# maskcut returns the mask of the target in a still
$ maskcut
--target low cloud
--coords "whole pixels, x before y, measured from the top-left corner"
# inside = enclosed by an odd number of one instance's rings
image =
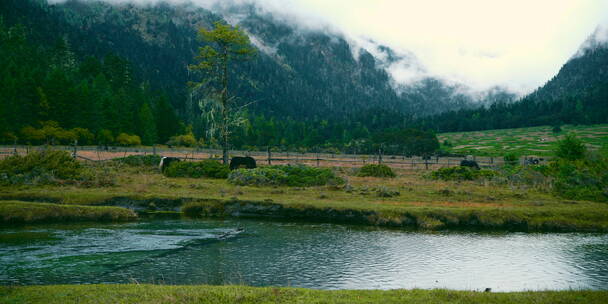
[[[355,60],[363,49],[379,59],[379,65],[391,75],[397,85],[406,85],[428,76],[466,84],[477,92],[501,86],[524,95],[543,84],[557,73],[562,65],[578,51],[581,46],[600,24],[608,24],[608,1],[598,0],[561,1],[557,0],[514,0],[510,1],[472,0],[452,1],[430,0],[425,1],[413,0],[225,0],[102,0],[114,4],[154,5],[162,2],[179,5],[193,4],[226,16],[229,21],[238,22],[238,18],[231,17],[235,7],[250,7],[279,21],[304,30],[339,33],[350,43]],[[272,53],[276,50],[258,37],[253,37],[254,42],[262,51]],[[388,60],[387,53],[381,49],[380,45],[388,46],[403,58],[396,60]],[[608,41],[608,30],[595,31],[596,41]],[[48,0],[52,3],[65,2],[60,0]]]

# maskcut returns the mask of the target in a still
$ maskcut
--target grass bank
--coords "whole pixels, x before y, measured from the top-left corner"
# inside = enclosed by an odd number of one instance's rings
[[[426,207],[414,206],[399,208],[388,208],[382,209],[347,207],[337,207],[330,205],[289,204],[276,203],[270,200],[262,201],[251,201],[235,199],[227,200],[210,200],[190,201],[183,204],[182,209],[186,215],[194,217],[231,217],[287,219],[352,224],[358,224],[391,227],[413,228],[429,230],[452,229],[465,229],[476,230],[480,229],[537,232],[574,232],[578,231],[599,232],[608,232],[608,215],[596,212],[592,209],[576,212],[572,210],[556,208],[541,208],[537,209],[522,207],[499,208],[461,207],[452,208],[444,206]]]
[[[444,181],[425,178],[426,172],[398,170],[396,178],[358,177],[347,169],[338,169],[347,182],[345,186],[335,187],[331,186],[297,187],[277,186],[273,187],[237,186],[220,179],[196,178],[167,178],[153,170],[121,166],[113,167],[109,165],[102,169],[115,180],[114,186],[109,187],[68,185],[18,185],[0,187],[0,200],[13,200],[82,205],[126,207],[130,209],[157,211],[162,210],[179,211],[182,207],[191,214],[218,216],[275,216],[333,222],[361,223],[370,225],[416,227],[427,229],[463,228],[467,229],[486,228],[500,230],[529,231],[587,231],[608,232],[608,204],[604,203],[560,199],[547,192],[532,187],[512,185],[497,185],[481,181]]]
[[[502,303],[537,304],[583,303],[588,304],[605,303],[608,291],[552,291],[530,292],[490,293],[467,291],[433,290],[391,290],[387,291],[373,290],[349,290],[327,291],[293,288],[279,288],[269,287],[259,288],[239,286],[173,286],[151,285],[59,285],[59,286],[0,287],[0,302],[8,304],[27,303],[63,304],[76,303],[194,303],[202,304],[207,303],[274,303],[304,303],[308,304],[321,303],[346,303],[350,304],[367,303],[470,303],[482,304],[487,303],[498,304]]]
[[[49,203],[26,202],[20,201],[0,201],[0,224],[38,223],[41,222],[61,222],[84,221],[124,221],[137,219],[137,215],[131,210],[124,208],[116,207],[94,206],[64,205]]]

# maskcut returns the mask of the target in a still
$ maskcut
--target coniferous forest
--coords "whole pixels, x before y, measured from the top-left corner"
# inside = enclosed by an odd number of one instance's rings
[[[40,144],[73,143],[76,138],[80,144],[146,145],[159,144],[218,147],[217,137],[209,133],[196,100],[192,98],[187,83],[197,77],[187,69],[202,42],[196,40],[196,26],[208,27],[221,17],[204,10],[183,10],[163,4],[145,8],[129,5],[117,7],[101,2],[69,1],[56,7],[41,0],[6,0],[1,3],[0,36],[0,139],[3,143]],[[246,115],[246,123],[231,135],[231,149],[262,149],[269,146],[287,150],[371,152],[383,147],[387,152],[405,154],[433,152],[438,147],[433,133],[522,127],[544,125],[606,123],[608,118],[608,47],[600,42],[586,49],[566,63],[557,75],[544,86],[515,102],[510,94],[500,92],[484,102],[476,102],[434,79],[424,80],[416,91],[391,88],[388,76],[368,52],[355,59],[346,41],[320,33],[297,36],[294,29],[254,14],[241,22],[248,32],[278,44],[274,55],[261,52],[255,61],[241,64],[232,74],[237,80],[231,89],[243,97],[243,103],[252,102]],[[421,147],[404,147],[412,139],[424,139]],[[183,19],[192,23],[185,27]]]

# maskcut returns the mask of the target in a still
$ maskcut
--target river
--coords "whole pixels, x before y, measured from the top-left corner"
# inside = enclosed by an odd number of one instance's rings
[[[242,284],[256,286],[289,286],[322,289],[350,289],[445,288],[463,290],[482,290],[488,287],[495,291],[582,289],[608,289],[608,235],[575,233],[566,234],[463,232],[427,232],[394,230],[357,226],[245,220],[206,220],[161,219],[119,224],[82,224],[33,226],[0,229],[0,285],[117,283],[202,284]]]

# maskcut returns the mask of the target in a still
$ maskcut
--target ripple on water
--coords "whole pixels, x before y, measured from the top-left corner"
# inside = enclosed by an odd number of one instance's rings
[[[608,235],[590,234],[458,233],[422,233],[326,224],[242,221],[201,221],[162,220],[156,221],[100,226],[56,227],[34,230],[0,229],[0,252],[0,284],[38,284],[160,282],[168,284],[244,284],[260,286],[277,285],[327,289],[442,288],[479,290],[489,287],[497,291],[580,288],[607,289],[608,283]],[[9,245],[1,240],[15,239],[16,232],[26,238],[40,232],[50,237],[14,241]],[[246,231],[237,235],[234,230],[241,225]]]

